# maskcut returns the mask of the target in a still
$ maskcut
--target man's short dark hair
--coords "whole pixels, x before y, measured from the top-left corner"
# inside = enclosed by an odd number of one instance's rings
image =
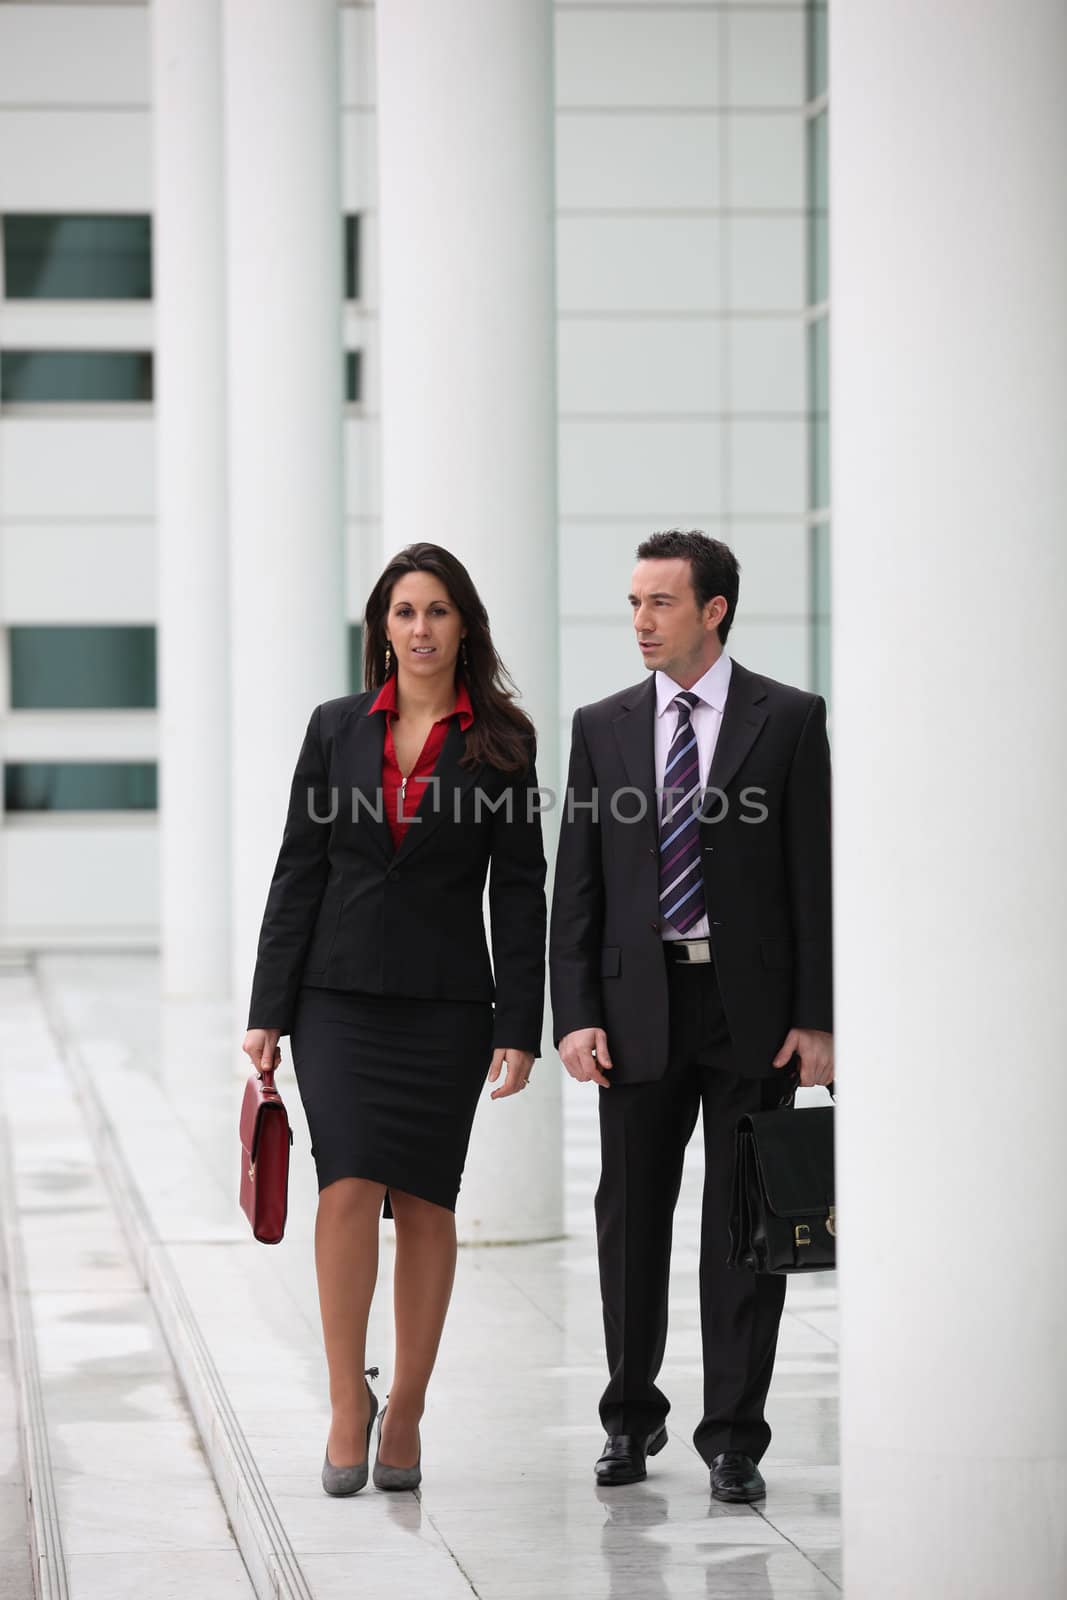
[[[727,602],[727,609],[717,628],[720,644],[725,645],[738,603],[740,568],[734,553],[726,544],[699,531],[674,529],[653,534],[639,545],[636,552],[637,559],[684,559],[690,563],[691,579],[697,607],[700,611],[715,597],[722,596]]]

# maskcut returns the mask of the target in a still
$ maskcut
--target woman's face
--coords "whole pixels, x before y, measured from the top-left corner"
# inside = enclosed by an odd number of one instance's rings
[[[386,619],[386,634],[397,662],[398,672],[422,678],[432,678],[440,674],[453,675],[461,641],[467,632],[458,609],[440,579],[428,572],[415,572],[403,575],[393,586]]]

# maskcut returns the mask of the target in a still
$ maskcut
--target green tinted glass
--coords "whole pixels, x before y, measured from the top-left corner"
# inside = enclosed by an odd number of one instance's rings
[[[358,351],[346,351],[345,356],[345,398],[350,403],[359,403],[362,399],[362,353]]]
[[[358,214],[351,214],[344,217],[344,252],[343,265],[345,298],[349,300],[358,300],[360,296],[361,275],[360,268],[360,218]]]
[[[362,624],[351,622],[348,626],[348,671],[349,693],[359,693],[364,689],[362,658]]]
[[[808,338],[809,403],[810,421],[810,468],[809,501],[811,509],[820,509],[830,504],[829,350],[829,317],[824,315],[809,325]]]
[[[0,399],[6,404],[123,402],[147,402],[153,398],[153,356],[147,352],[53,351],[5,350],[0,355]]]
[[[811,587],[810,602],[812,618],[811,646],[812,684],[814,690],[829,701],[831,680],[831,658],[830,523],[822,523],[810,529],[810,579]]]
[[[807,21],[808,99],[817,99],[828,91],[828,21],[826,0],[808,0]]]
[[[134,810],[154,810],[158,808],[156,763],[92,762],[68,762],[8,763],[4,772],[4,805],[7,812]]]
[[[81,215],[7,215],[3,218],[4,290],[8,299],[148,299],[152,296],[151,221],[147,215],[123,216]]]
[[[16,626],[9,628],[11,709],[116,709],[153,708],[156,704],[155,628],[150,626]]]

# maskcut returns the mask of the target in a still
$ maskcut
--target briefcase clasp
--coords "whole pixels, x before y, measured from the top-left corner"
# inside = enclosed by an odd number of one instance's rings
[[[810,1246],[811,1242],[809,1225],[801,1223],[795,1225],[795,1246],[798,1248]]]

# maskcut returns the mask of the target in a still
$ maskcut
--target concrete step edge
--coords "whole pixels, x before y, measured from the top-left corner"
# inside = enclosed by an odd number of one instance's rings
[[[152,1302],[224,1504],[237,1543],[259,1600],[316,1600],[248,1444],[179,1275],[155,1229],[99,1090],[46,987],[38,974],[43,1006],[78,1101],[87,1133],[139,1273]],[[54,1600],[68,1600],[64,1589]]]
[[[70,1600],[38,1361],[30,1292],[14,1190],[13,1150],[7,1118],[0,1114],[0,1226],[14,1342],[14,1362],[23,1473],[27,1502],[30,1566],[35,1596],[42,1600]]]

